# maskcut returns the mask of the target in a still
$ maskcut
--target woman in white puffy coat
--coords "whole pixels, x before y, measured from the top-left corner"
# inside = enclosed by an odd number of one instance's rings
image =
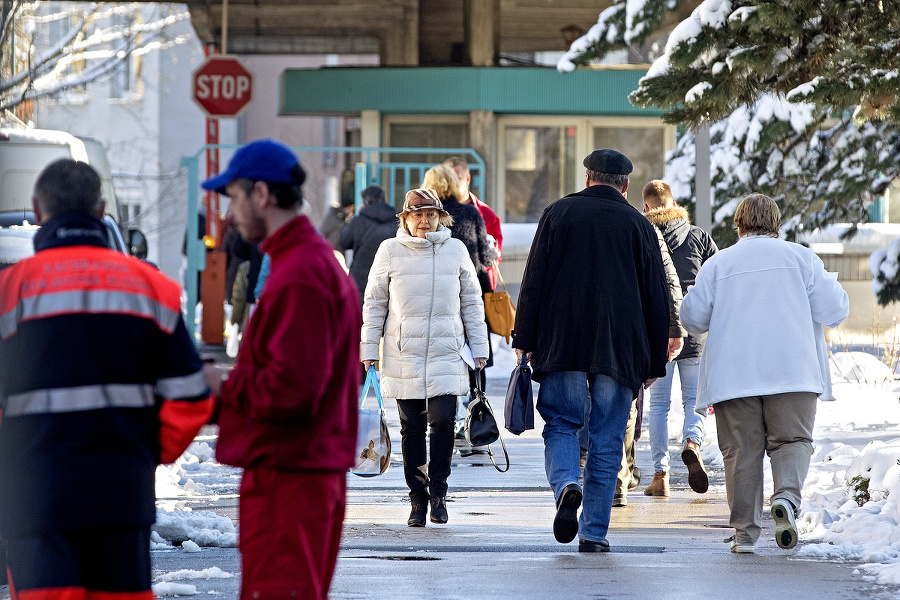
[[[481,290],[472,261],[464,244],[450,236],[452,220],[432,189],[416,189],[407,192],[397,237],[383,241],[376,254],[369,276],[364,296],[361,359],[367,369],[372,365],[379,369],[379,341],[384,338],[381,383],[383,395],[397,400],[400,417],[404,471],[412,507],[408,526],[424,527],[430,499],[432,523],[446,523],[448,519],[445,501],[454,441],[454,426],[457,397],[469,392],[468,368],[460,354],[467,341],[478,369],[483,368],[488,356],[488,341]],[[430,429],[430,461],[426,449],[426,430]]]

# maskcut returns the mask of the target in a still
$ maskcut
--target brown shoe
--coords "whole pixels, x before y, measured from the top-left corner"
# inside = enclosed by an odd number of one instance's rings
[[[669,472],[656,472],[650,485],[645,488],[644,494],[648,496],[669,497],[670,493],[669,486]]]
[[[708,476],[703,463],[700,452],[700,445],[689,438],[685,443],[682,453],[682,460],[688,469],[689,475],[689,484],[692,490],[698,493],[704,493],[708,490],[709,484]]]

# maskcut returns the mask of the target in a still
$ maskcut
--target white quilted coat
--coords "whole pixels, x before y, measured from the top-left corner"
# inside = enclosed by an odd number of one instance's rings
[[[488,357],[488,340],[481,292],[473,264],[463,243],[451,237],[449,228],[441,227],[437,231],[428,233],[425,239],[412,236],[404,229],[399,230],[396,237],[383,242],[377,251],[369,276],[364,296],[361,360],[379,360],[379,339],[384,338],[381,381],[383,395],[390,398],[421,399],[444,395],[465,395],[469,388],[468,370],[459,353],[467,339],[474,357]]]

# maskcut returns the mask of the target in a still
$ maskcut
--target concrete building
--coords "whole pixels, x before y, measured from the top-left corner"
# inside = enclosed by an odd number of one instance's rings
[[[182,155],[196,152],[204,142],[204,113],[190,101],[190,73],[203,59],[202,48],[189,22],[183,21],[172,26],[167,33],[170,38],[185,37],[184,43],[175,44],[164,51],[149,51],[125,60],[116,70],[75,90],[70,90],[36,102],[34,124],[39,128],[61,130],[99,140],[106,147],[113,174],[123,226],[140,228],[147,235],[150,249],[149,259],[171,276],[177,276],[182,260],[181,251],[185,232],[187,183],[181,172],[180,161]],[[157,8],[149,3],[132,15],[133,19],[145,22],[155,19]],[[69,3],[50,3],[46,11],[78,10],[81,5]],[[222,132],[223,139],[236,141],[236,127],[225,125]]]
[[[634,108],[627,100],[652,57],[652,47],[697,4],[686,3],[646,46],[617,57],[621,63],[564,75],[556,73],[550,53],[561,52],[591,24],[610,1],[578,0],[348,0],[320,3],[294,3],[281,0],[233,0],[228,4],[227,29],[223,31],[223,4],[192,0],[186,2],[197,39],[189,54],[159,65],[160,99],[145,101],[148,120],[135,117],[135,105],[122,102],[126,115],[113,118],[111,108],[89,112],[87,107],[61,106],[41,124],[107,140],[127,205],[138,187],[145,190],[141,224],[157,242],[159,262],[169,272],[178,259],[185,224],[166,209],[186,196],[186,186],[177,171],[181,155],[194,155],[203,144],[202,115],[189,101],[190,73],[202,60],[201,44],[227,45],[228,51],[241,56],[255,76],[254,99],[237,120],[222,120],[221,142],[238,143],[269,136],[295,147],[381,147],[377,153],[309,149],[298,153],[311,174],[306,189],[312,220],[319,224],[329,205],[337,202],[342,179],[359,161],[366,164],[366,183],[382,183],[397,204],[404,190],[419,183],[424,168],[447,157],[446,149],[471,149],[475,172],[474,191],[498,212],[510,232],[502,268],[508,285],[519,281],[534,224],[548,203],[584,185],[580,159],[595,147],[617,147],[634,159],[636,183],[663,175],[665,152],[675,146],[676,129],[661,122],[659,112]],[[851,276],[858,307],[874,303],[860,268],[837,267],[844,282]],[[159,145],[152,136],[123,135],[129,120],[157,124]],[[880,323],[895,317],[881,310],[865,313]],[[892,219],[897,205],[886,198],[881,210]],[[128,170],[127,166],[159,164],[149,172]],[[102,126],[114,131],[107,139],[94,130]],[[224,166],[230,154],[224,151],[220,162]],[[166,182],[152,184],[153,176]]]

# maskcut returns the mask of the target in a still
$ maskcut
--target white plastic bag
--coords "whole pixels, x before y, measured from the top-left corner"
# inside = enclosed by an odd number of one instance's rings
[[[238,323],[230,323],[225,327],[226,345],[226,355],[232,358],[237,356],[240,344],[241,335]]]
[[[360,402],[355,466],[350,470],[353,474],[364,477],[372,477],[382,474],[388,470],[390,463],[391,445],[380,388],[374,367],[370,367],[361,395]],[[370,387],[374,390],[378,404],[378,408],[364,409],[365,401]]]

